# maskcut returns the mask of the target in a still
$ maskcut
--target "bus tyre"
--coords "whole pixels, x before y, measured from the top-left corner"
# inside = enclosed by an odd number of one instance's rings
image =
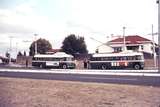
[[[107,68],[106,65],[102,65],[101,67],[103,71],[104,70]]]
[[[65,65],[62,65],[63,70],[64,69],[67,69],[67,65],[63,64]]]
[[[39,67],[42,68],[43,68],[43,64],[40,64]]]
[[[135,70],[139,70],[140,69],[140,65],[139,64],[135,64],[134,67]]]

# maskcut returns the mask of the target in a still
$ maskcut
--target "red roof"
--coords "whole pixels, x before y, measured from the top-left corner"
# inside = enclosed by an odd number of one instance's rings
[[[137,35],[133,35],[129,36],[125,36],[126,45],[127,44],[140,44],[148,42],[151,42],[151,40],[147,39]],[[125,39],[122,38],[119,38],[109,41],[110,44],[123,44],[123,40]]]

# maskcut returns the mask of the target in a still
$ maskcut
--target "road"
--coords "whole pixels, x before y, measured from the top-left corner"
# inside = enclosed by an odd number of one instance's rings
[[[94,72],[90,73],[91,71],[89,73],[82,71],[82,73],[79,69],[78,73],[74,73],[78,71],[74,70],[74,72],[70,72],[66,70],[66,71],[63,70],[64,72],[56,70],[12,70],[14,71],[10,70],[6,71],[5,70],[1,70],[0,73],[0,77],[5,77],[22,78],[40,79],[52,80],[56,80],[71,81],[91,82],[104,83],[124,84],[138,85],[155,86],[160,86],[160,76],[157,72],[157,74],[153,73],[151,74],[155,74],[153,76],[146,73],[132,73],[134,75],[130,75],[131,73],[103,73],[98,73]],[[141,74],[143,75],[140,75]]]

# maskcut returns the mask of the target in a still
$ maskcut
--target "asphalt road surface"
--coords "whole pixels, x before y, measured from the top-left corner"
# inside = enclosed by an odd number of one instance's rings
[[[55,80],[72,81],[90,82],[105,83],[125,84],[138,85],[155,86],[160,86],[160,76],[145,76],[123,75],[107,75],[89,74],[81,74],[59,73],[51,73],[33,72],[24,72],[26,71],[21,72],[1,71],[0,73],[0,77],[6,77],[21,78],[38,79]]]

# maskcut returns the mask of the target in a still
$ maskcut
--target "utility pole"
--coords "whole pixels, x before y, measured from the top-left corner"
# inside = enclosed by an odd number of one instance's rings
[[[10,50],[9,55],[9,64],[11,62],[11,58],[12,48],[12,40],[13,36],[9,36],[10,40],[10,47],[9,52]]]
[[[34,34],[35,38],[35,56],[37,53],[37,38],[38,34]]]
[[[23,42],[27,44],[28,43],[30,43],[34,41],[27,40],[23,40]],[[28,52],[27,56],[28,54],[29,56],[29,50],[25,49],[24,50],[26,52]]]
[[[18,52],[18,42],[16,42],[16,55]]]
[[[154,67],[156,67],[156,59],[155,46],[154,38],[154,34],[153,31],[154,33],[153,28],[153,23],[152,25],[152,32],[151,36],[152,34],[152,39],[153,49],[153,53],[154,63]]]
[[[123,51],[126,51],[126,44],[125,35],[125,31],[126,27],[123,27]]]
[[[160,72],[160,0],[157,0],[158,8],[158,72]]]

